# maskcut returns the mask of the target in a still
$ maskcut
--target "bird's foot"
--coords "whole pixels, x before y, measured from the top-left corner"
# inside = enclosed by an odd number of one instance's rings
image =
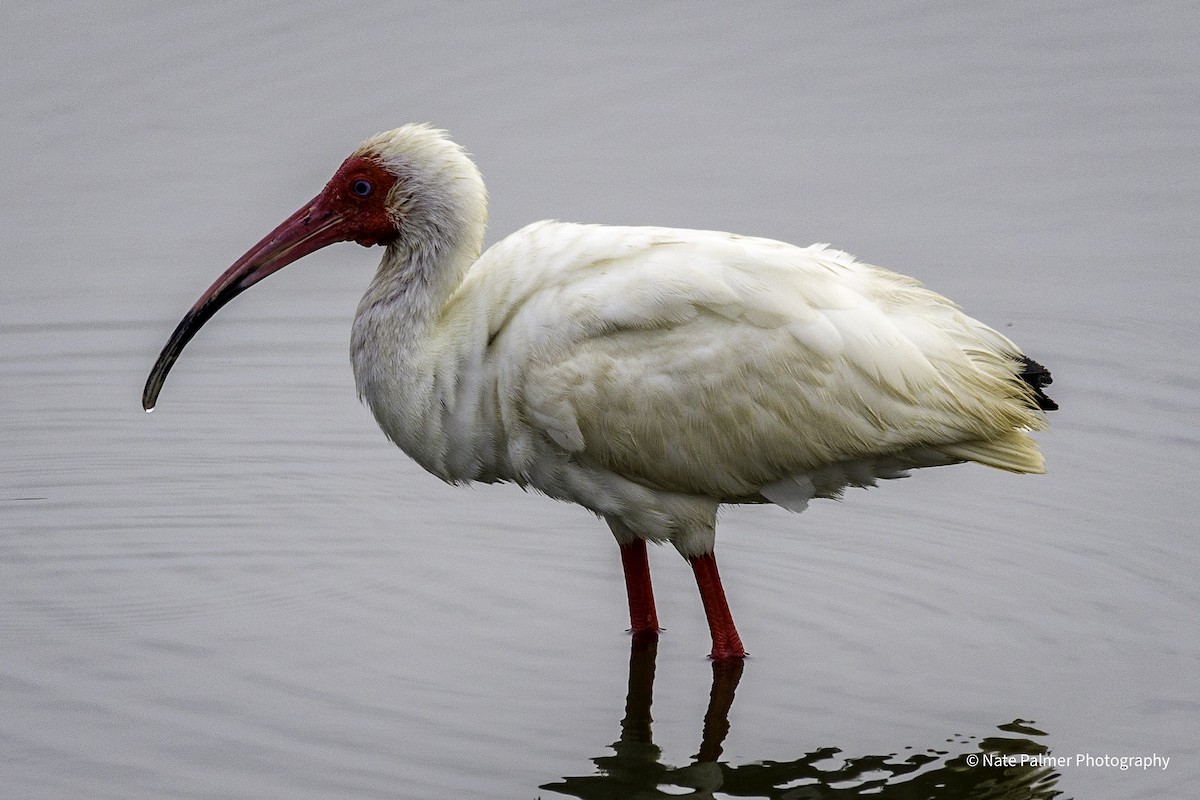
[[[722,661],[736,659],[744,659],[749,655],[740,641],[735,639],[732,643],[725,643],[719,644],[715,643],[709,656],[712,661]]]

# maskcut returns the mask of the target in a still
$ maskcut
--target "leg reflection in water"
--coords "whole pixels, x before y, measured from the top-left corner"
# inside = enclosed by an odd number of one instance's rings
[[[960,737],[954,741],[974,747],[952,756],[944,739],[922,752],[900,746],[910,754],[847,756],[837,747],[821,746],[792,761],[761,761],[737,765],[719,761],[729,726],[729,714],[744,666],[742,659],[712,661],[713,680],[702,728],[700,747],[691,764],[678,767],[662,763],[662,750],[653,742],[651,713],[657,642],[634,636],[629,663],[629,682],[619,739],[610,746],[613,753],[592,758],[597,773],[542,785],[541,789],[581,800],[621,800],[681,797],[713,798],[714,794],[734,798],[857,797],[864,794],[885,800],[988,798],[994,800],[1049,800],[1062,793],[1056,788],[1058,773],[1038,761],[1049,757],[1047,746],[1027,738],[1010,736]],[[1019,720],[999,726],[1002,732],[1045,737],[1044,733]]]

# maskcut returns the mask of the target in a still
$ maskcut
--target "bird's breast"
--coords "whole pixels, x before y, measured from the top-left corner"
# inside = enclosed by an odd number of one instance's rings
[[[448,482],[513,480],[505,455],[515,438],[505,431],[496,385],[496,370],[487,357],[487,336],[485,326],[474,326],[474,330],[457,329],[452,333],[437,328],[409,334],[385,315],[360,313],[355,324],[351,355],[360,400],[367,404],[385,435],[427,471]]]

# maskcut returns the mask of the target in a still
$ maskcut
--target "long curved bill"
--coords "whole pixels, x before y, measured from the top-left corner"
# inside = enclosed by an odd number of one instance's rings
[[[346,240],[344,221],[341,216],[325,208],[323,195],[319,195],[286,220],[240,258],[205,291],[177,326],[158,358],[147,379],[142,398],[143,408],[147,411],[153,410],[167,375],[184,348],[202,326],[223,306],[246,289],[289,264],[330,244]]]

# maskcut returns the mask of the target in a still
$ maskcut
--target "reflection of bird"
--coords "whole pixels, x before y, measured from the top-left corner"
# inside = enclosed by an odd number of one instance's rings
[[[620,724],[620,738],[610,746],[612,752],[592,758],[589,774],[566,777],[539,787],[559,795],[590,800],[618,798],[668,798],[673,796],[786,799],[839,797],[910,798],[988,798],[992,800],[1050,800],[1061,795],[1053,765],[1063,758],[1052,756],[1048,747],[1033,738],[1047,735],[1021,719],[998,727],[1004,734],[979,737],[956,735],[927,748],[905,747],[887,755],[851,755],[834,746],[819,747],[791,760],[765,760],[736,764],[720,760],[729,726],[729,715],[742,674],[742,660],[714,661],[712,683],[698,751],[689,764],[676,766],[663,762],[663,750],[653,742],[651,712],[657,643],[635,643],[631,649],[625,715]],[[979,752],[950,754],[962,746]]]
[[[772,502],[799,512],[812,497],[837,497],[844,488],[901,476],[910,468],[973,461],[1015,472],[1042,472],[1044,460],[1026,430],[1043,428],[1042,410],[1056,407],[1041,391],[1050,374],[1004,337],[911,280],[822,245],[800,248],[774,241],[706,231],[534,223],[480,254],[487,214],[484,184],[473,162],[440,131],[411,124],[371,138],[346,160],[321,193],[245,254],[206,291],[176,328],[149,377],[142,402],[151,410],[171,366],[194,334],[222,305],[264,277],[319,248],[340,241],[387,245],[382,262],[357,311],[351,340],[357,388],[386,434],[424,468],[448,482],[513,482],[586,507],[605,518],[620,544],[635,637],[654,637],[658,628],[644,542],[671,542],[694,568],[713,638],[713,658],[745,655],[726,602],[713,553],[717,507],[723,503]]]

